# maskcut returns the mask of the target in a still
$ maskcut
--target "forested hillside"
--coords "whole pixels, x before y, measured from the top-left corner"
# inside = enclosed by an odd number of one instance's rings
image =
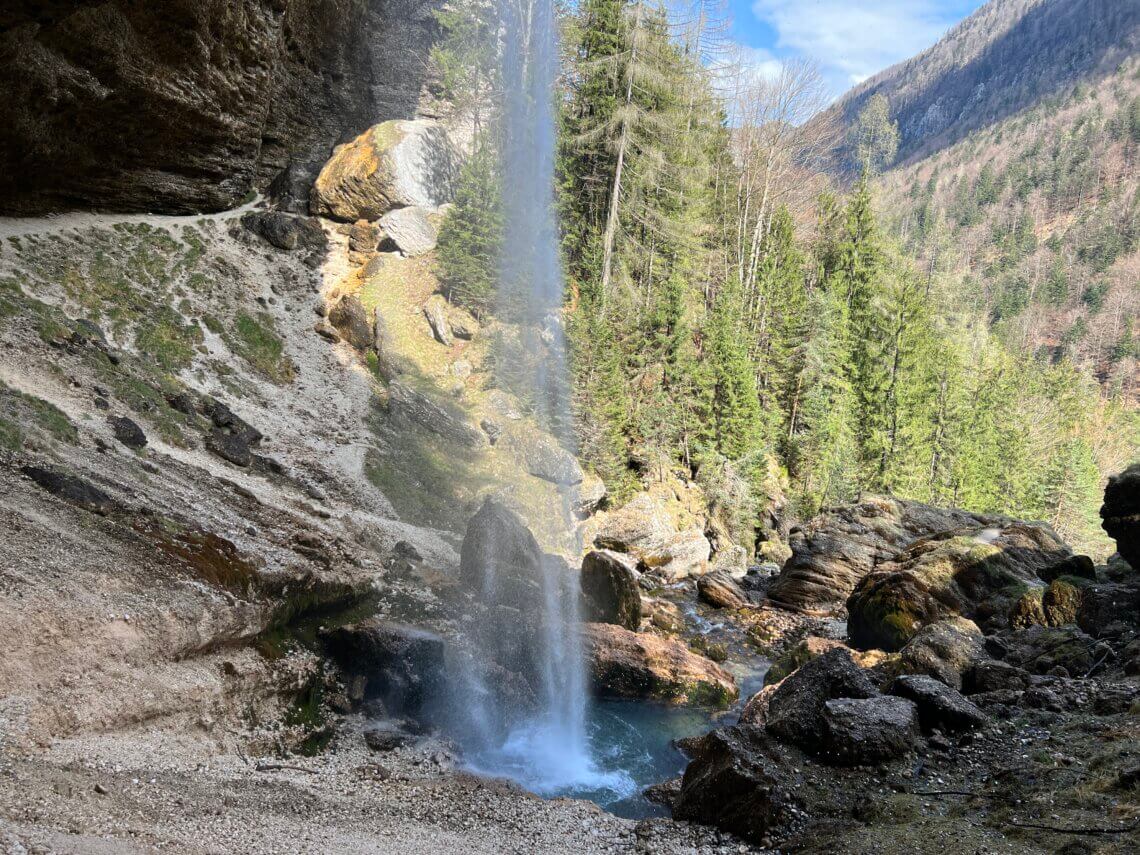
[[[826,118],[850,125],[876,94],[887,98],[900,130],[899,160],[906,162],[921,158],[1044,99],[1059,96],[1079,80],[1113,72],[1120,63],[1140,52],[1140,4],[1126,0],[993,0],[951,30],[939,43],[915,57],[886,70],[857,86],[825,114]]]
[[[934,257],[935,241],[966,246],[950,228],[898,223],[900,192],[913,221],[927,199],[955,198],[949,173],[927,188],[931,166],[920,176],[833,184],[824,166],[837,134],[825,120],[805,121],[822,105],[823,84],[811,66],[791,65],[774,81],[736,74],[729,85],[713,71],[715,3],[699,3],[673,19],[656,3],[588,0],[565,22],[569,55],[563,104],[562,163],[563,247],[569,282],[567,323],[572,351],[579,451],[619,500],[646,482],[675,472],[700,484],[735,541],[764,552],[757,519],[785,494],[797,518],[865,492],[885,492],[939,504],[1048,520],[1071,542],[1095,553],[1109,551],[1095,517],[1105,477],[1137,455],[1137,425],[1130,381],[1100,386],[1081,347],[1042,350],[1014,333],[1013,282],[1038,262],[1045,280],[1062,254],[1072,319],[1092,315],[1085,278],[1116,282],[1112,267],[1136,248],[1127,226],[1136,191],[1100,176],[1080,185],[1091,150],[1077,142],[1066,155],[1047,142],[1029,174],[1041,177],[1023,197],[1005,162],[990,164],[996,195],[977,210],[1017,204],[1001,221],[1008,250],[977,257],[972,300],[949,253]],[[499,251],[494,196],[500,146],[494,121],[484,122],[458,198],[441,238],[442,274],[454,300],[486,314]],[[1134,157],[1131,78],[1123,75],[1122,91],[1102,91],[1104,164]],[[863,154],[870,169],[893,161],[899,134],[879,101],[864,117]],[[1132,306],[1122,287],[1105,286],[1094,335],[1108,336],[1108,317],[1122,318],[1111,345],[1118,347]],[[1058,250],[1044,216],[1023,224],[1021,211],[1057,192],[1069,219]],[[460,57],[490,28],[453,25],[445,51]],[[1121,200],[1085,223],[1073,212],[1110,190]],[[1095,239],[1123,240],[1108,262]],[[975,172],[986,159],[962,152],[963,171]],[[1041,139],[1061,139],[1039,121]],[[1090,134],[1075,122],[1066,135]],[[458,82],[477,94],[478,82]]]

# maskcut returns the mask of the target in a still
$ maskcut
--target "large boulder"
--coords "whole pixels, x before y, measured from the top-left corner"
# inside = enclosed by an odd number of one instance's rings
[[[824,708],[827,701],[839,698],[865,699],[877,696],[879,692],[864,670],[854,662],[848,652],[842,649],[834,649],[807,662],[784,680],[768,699],[765,723],[768,730],[778,737],[789,740],[807,751],[815,753],[824,750],[825,725]]]
[[[351,679],[364,679],[364,697],[382,701],[388,714],[418,716],[436,699],[444,680],[445,643],[441,637],[429,631],[406,625],[373,618],[359,623],[320,631],[320,636],[327,653]]]
[[[593,541],[597,547],[628,553],[636,559],[643,570],[668,581],[674,581],[707,573],[711,552],[711,544],[699,528],[689,528],[678,531],[673,519],[661,498],[642,492],[620,509],[606,514]]]
[[[984,637],[977,625],[965,618],[955,617],[923,626],[901,650],[895,667],[898,674],[927,675],[955,689],[961,689],[963,675],[973,664],[986,657],[984,650]]]
[[[436,220],[438,215],[417,205],[391,211],[381,219],[380,224],[387,236],[396,246],[404,256],[413,257],[424,255],[434,250],[438,242],[439,232]]]
[[[612,624],[591,623],[584,625],[583,634],[589,671],[595,691],[602,696],[625,698],[652,699],[706,706],[725,706],[739,695],[732,675],[711,660],[693,653],[681,642],[654,634],[633,632]]]
[[[917,539],[950,529],[1001,524],[999,519],[951,509],[941,509],[919,503],[884,497],[868,497],[862,502],[825,511],[806,524],[792,529],[788,542],[793,554],[768,592],[769,598],[780,605],[804,611],[830,611],[840,608],[859,582],[880,563],[889,559]]]
[[[945,733],[956,733],[982,726],[989,720],[986,714],[956,690],[931,677],[920,675],[904,675],[895,679],[890,690],[890,694],[907,699],[916,704],[920,723],[925,730],[930,731],[937,729]]]
[[[1120,474],[1110,478],[1105,491],[1104,503],[1100,512],[1103,528],[1116,542],[1119,555],[1134,568],[1140,571],[1140,463],[1136,463]]]
[[[820,755],[822,759],[834,764],[851,766],[872,765],[900,757],[915,749],[920,735],[917,707],[913,702],[905,698],[881,695],[869,698],[843,698],[826,701],[822,717],[825,729],[824,748]]]
[[[547,559],[533,535],[517,514],[495,499],[487,498],[468,524],[460,553],[460,581],[485,604],[506,606],[525,610],[540,607],[544,600],[544,563]]]
[[[523,422],[504,425],[501,430],[501,436],[497,443],[499,447],[508,450],[520,463],[529,474],[560,486],[577,486],[585,480],[586,475],[575,456],[566,450],[555,437]]]
[[[641,596],[637,572],[632,562],[627,556],[607,550],[589,552],[583,560],[580,581],[583,599],[583,619],[589,622],[614,624],[634,631],[638,629],[642,615]]]
[[[311,206],[313,214],[347,222],[362,220],[377,220],[394,209],[412,206],[435,208],[451,201],[460,160],[443,126],[431,120],[402,121],[394,120],[375,125],[347,144],[339,146],[322,170],[312,191]]]
[[[856,647],[876,647],[890,651],[900,650],[924,625],[952,616],[965,616],[983,626],[994,621],[1003,629],[1013,603],[1028,586],[1041,584],[1037,572],[1072,554],[1049,527],[1042,524],[1012,523],[1003,526],[961,529],[921,539],[862,579],[847,601],[849,634]]]
[[[241,223],[244,228],[279,249],[289,251],[300,249],[323,251],[327,248],[328,240],[318,220],[314,218],[300,217],[277,211],[253,211],[242,216]]]
[[[772,830],[792,821],[797,813],[794,778],[788,763],[779,755],[779,747],[771,744],[761,729],[744,725],[712,731],[695,744],[695,755],[685,771],[680,793],[673,802],[673,818],[714,826],[760,844]]]

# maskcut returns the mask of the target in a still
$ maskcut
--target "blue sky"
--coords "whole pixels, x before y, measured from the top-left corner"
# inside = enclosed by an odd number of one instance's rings
[[[780,60],[798,57],[810,58],[818,62],[834,97],[838,96],[867,77],[932,45],[951,27],[983,4],[986,0],[729,0],[733,21],[733,39],[749,49],[761,73],[772,70]]]

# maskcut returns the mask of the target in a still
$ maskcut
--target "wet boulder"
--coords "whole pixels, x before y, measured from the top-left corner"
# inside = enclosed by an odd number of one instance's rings
[[[347,144],[339,146],[321,171],[311,194],[311,209],[314,214],[350,223],[360,220],[378,220],[391,210],[410,206],[439,207],[452,199],[460,161],[455,148],[441,124],[429,120],[389,121],[372,127]]]
[[[564,448],[555,437],[524,422],[503,425],[499,446],[512,454],[530,475],[560,486],[574,486],[582,483],[586,476],[576,457]]]
[[[583,626],[583,638],[591,682],[597,694],[608,697],[661,700],[670,702],[707,706],[726,706],[738,696],[738,690],[731,674],[711,660],[693,653],[681,641],[647,633],[636,633],[612,624],[591,623]]]
[[[462,584],[485,604],[506,606],[524,610],[541,609],[544,601],[544,563],[547,559],[533,535],[516,513],[494,498],[487,498],[468,524],[460,552],[460,577]]]
[[[1140,571],[1140,463],[1136,463],[1121,473],[1109,479],[1105,492],[1104,503],[1100,511],[1102,526],[1108,535],[1115,540],[1120,556],[1134,568]]]
[[[920,737],[918,712],[915,703],[905,698],[883,695],[866,698],[839,698],[825,702],[822,717],[824,729],[823,750],[814,752],[827,762],[839,765],[855,766],[872,765],[898,758],[914,750]]]
[[[858,583],[879,564],[891,558],[915,540],[943,531],[970,526],[997,524],[998,519],[886,497],[869,497],[860,503],[829,509],[805,524],[792,529],[788,540],[792,555],[769,590],[769,598],[786,607],[807,611],[829,611],[841,608]]]
[[[769,698],[765,721],[767,729],[776,736],[790,741],[810,752],[821,751],[826,730],[824,719],[824,706],[828,701],[839,698],[865,699],[877,696],[878,691],[866,672],[855,663],[847,651],[837,648],[808,661],[784,680]]]
[[[997,624],[996,629],[1006,627],[1013,602],[1028,586],[1039,584],[1038,571],[1072,554],[1051,529],[1043,524],[1013,523],[1000,527],[972,528],[945,532],[919,540],[863,578],[847,600],[849,635],[856,646],[896,651],[902,648],[922,626],[953,616],[964,616],[983,626]]]
[[[956,690],[931,677],[923,675],[903,675],[894,680],[890,689],[890,694],[910,700],[916,705],[920,723],[926,731],[939,730],[945,733],[956,733],[983,726],[989,720],[985,713]]]
[[[798,810],[791,764],[767,738],[761,728],[738,726],[714,731],[694,744],[694,757],[685,771],[680,790],[673,803],[673,818],[714,826],[760,844],[774,830],[793,821]]]
[[[607,550],[589,552],[583,560],[580,579],[583,602],[583,619],[588,622],[614,624],[635,631],[640,624],[642,615],[641,597],[638,575],[633,563],[627,556]]]

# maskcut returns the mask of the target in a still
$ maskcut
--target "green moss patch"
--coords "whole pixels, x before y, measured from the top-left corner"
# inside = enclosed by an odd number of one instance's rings
[[[22,393],[0,383],[0,447],[15,451],[20,448],[30,433],[34,432],[67,444],[78,443],[78,431],[67,415],[50,403],[40,398]]]
[[[276,333],[273,317],[263,312],[253,316],[242,313],[235,318],[232,334],[226,339],[232,350],[258,372],[275,383],[282,384],[291,382],[295,375],[295,366],[284,354],[284,342]]]

